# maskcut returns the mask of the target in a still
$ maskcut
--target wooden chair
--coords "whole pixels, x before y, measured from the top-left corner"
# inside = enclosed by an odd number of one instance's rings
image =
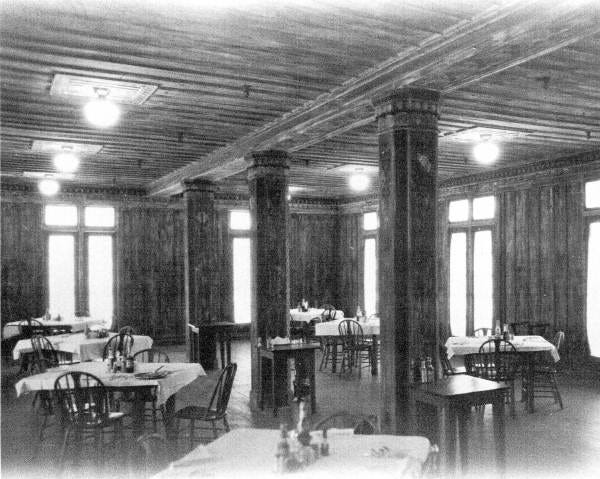
[[[135,335],[134,330],[132,326],[127,325],[120,328],[118,332],[119,335],[126,334],[131,335]]]
[[[563,409],[563,401],[556,381],[557,365],[552,358],[549,353],[546,352],[537,356],[534,368],[534,372],[533,391],[534,397],[549,397],[554,399],[554,402],[559,404],[560,409]],[[552,342],[560,354],[563,343],[564,345],[565,336],[563,331],[557,331]],[[530,384],[524,382],[524,388],[526,391]]]
[[[109,357],[111,354],[115,356],[120,353],[121,355],[126,356],[132,349],[134,343],[134,339],[132,335],[127,333],[120,333],[108,339],[110,340],[105,344],[103,351],[103,360]]]
[[[447,355],[447,350],[445,346],[441,345],[440,344],[439,349],[440,364],[441,362],[443,376],[446,377],[459,374],[465,374],[466,372],[465,367],[453,367]]]
[[[529,335],[533,335],[545,337],[551,324],[547,323],[531,323],[529,324],[528,333]]]
[[[65,364],[72,364],[72,354],[55,350],[48,338],[40,334],[35,334],[31,339],[33,354],[33,359],[32,371],[39,373],[43,373],[49,368],[57,367],[57,366]]]
[[[177,422],[177,431],[179,431],[179,423],[181,419],[189,420],[189,441],[190,449],[193,448],[195,440],[194,434],[196,421],[210,423],[214,439],[218,437],[217,421],[222,421],[225,432],[229,432],[230,428],[227,419],[227,409],[237,368],[237,363],[231,363],[224,368],[219,376],[217,383],[214,389],[210,400],[207,406],[197,406],[193,405],[185,407],[175,412],[174,417]],[[197,429],[208,429],[205,427],[200,427]]]
[[[352,414],[344,411],[337,412],[319,421],[314,428],[316,430],[320,430],[333,428],[346,429],[353,429],[355,435],[356,434],[365,435],[378,434],[379,432],[377,415],[368,415],[368,416]]]
[[[118,451],[122,451],[122,421],[124,413],[111,411],[109,395],[101,380],[87,372],[72,371],[59,376],[54,383],[54,390],[58,405],[66,422],[66,426],[60,456],[60,467],[63,468],[69,440],[73,439],[71,449],[75,462],[82,456],[81,452],[85,439],[94,438],[94,449],[96,453],[96,462],[99,467],[104,461],[103,454],[104,442],[103,438],[105,431],[110,428],[118,440]]]
[[[510,386],[507,399],[511,408],[511,415],[515,416],[515,389],[514,384],[521,367],[521,359],[512,343],[501,339],[492,339],[485,342],[480,346],[479,353],[475,355],[470,355],[475,362],[468,364],[467,369],[471,374],[481,378],[497,382],[505,382]]]
[[[32,319],[22,320],[18,324],[19,335],[21,339],[27,339],[32,337],[35,335],[45,335],[45,329],[42,323],[36,319],[30,318]]]
[[[155,433],[157,432],[158,422],[157,412],[160,412],[164,421],[165,415],[164,407],[157,407],[157,399],[156,388],[152,388],[147,391],[144,388],[144,393],[140,399],[147,403],[151,404],[150,408],[145,408],[144,413],[144,418],[150,418],[152,421],[153,429]],[[145,349],[134,354],[133,359],[138,362],[145,363],[169,363],[170,361],[168,355],[161,351],[154,349]]]
[[[336,317],[337,312],[336,308],[332,305],[328,304],[326,304],[322,306],[323,310],[321,317],[322,321],[325,322],[334,320]]]
[[[358,369],[359,377],[361,376],[361,371],[364,361],[370,367],[373,360],[373,345],[372,341],[365,339],[361,325],[357,321],[348,319],[340,322],[338,326],[339,335],[342,346],[342,358],[340,370],[340,375],[344,372],[347,363],[351,373],[354,366],[356,365]]]

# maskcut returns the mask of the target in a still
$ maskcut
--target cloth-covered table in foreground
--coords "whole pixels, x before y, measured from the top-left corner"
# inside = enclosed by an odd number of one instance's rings
[[[424,463],[430,451],[430,444],[427,438],[416,436],[367,435],[354,435],[351,430],[329,430],[328,439],[330,450],[329,456],[320,458],[303,470],[294,473],[290,476],[298,479],[311,478],[343,478],[348,479],[353,477],[388,478],[398,479],[419,477]],[[251,478],[282,477],[276,472],[276,463],[275,454],[280,435],[279,431],[262,429],[242,429],[233,430],[206,446],[201,445],[178,461],[171,464],[169,468],[155,476],[154,479],[203,477],[220,478]],[[319,432],[313,432],[314,440],[318,441]]]
[[[73,360],[86,361],[101,359],[105,344],[118,333],[110,333],[106,338],[86,338],[84,333],[78,333],[74,334],[65,334],[47,337],[55,350],[73,354]],[[133,335],[133,341],[132,354],[152,347],[153,341],[149,336],[137,335]],[[30,339],[23,339],[18,341],[13,350],[13,359],[19,360],[22,354],[28,353],[33,351],[32,345]]]

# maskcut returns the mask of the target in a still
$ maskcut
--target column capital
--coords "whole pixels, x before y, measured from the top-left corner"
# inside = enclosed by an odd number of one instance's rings
[[[213,193],[218,189],[214,182],[203,178],[196,178],[194,179],[186,179],[182,181],[183,189],[184,193],[189,192],[196,192]]]
[[[437,129],[437,121],[439,117],[439,105],[440,95],[439,91],[424,88],[410,87],[406,87],[374,98],[372,102],[376,110],[376,116],[378,123],[379,130],[384,131],[389,129],[400,128]]]
[[[248,170],[248,179],[251,180],[258,177],[273,176],[280,176],[287,177],[289,169],[289,155],[286,151],[280,150],[264,150],[252,152],[245,156],[245,160],[249,163]]]

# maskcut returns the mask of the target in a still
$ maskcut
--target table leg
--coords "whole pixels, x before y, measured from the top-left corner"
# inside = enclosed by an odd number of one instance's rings
[[[335,342],[332,343],[331,355],[332,367],[332,373],[335,373],[337,368],[337,358],[338,346],[339,342],[338,337],[336,337]]]
[[[459,450],[461,465],[461,474],[466,474],[468,470],[468,461],[469,457],[468,453],[469,449],[468,440],[468,418],[471,410],[470,406],[461,405],[457,408],[458,424],[459,446]]]
[[[133,395],[133,399],[131,407],[132,426],[134,435],[137,438],[143,434],[144,426],[144,413],[145,403],[143,398],[144,394],[144,390],[135,391]]]
[[[454,408],[449,405],[438,410],[438,427],[440,439],[440,444],[443,448],[442,455],[442,463],[443,471],[447,476],[451,477],[455,474],[456,464],[456,414]]]
[[[227,332],[226,339],[226,347],[227,365],[231,364],[231,343],[232,339],[230,334],[228,333]]]
[[[527,408],[529,413],[534,413],[534,354],[526,354],[526,365],[527,387]]]
[[[167,400],[164,406],[164,417],[163,415],[165,430],[165,434],[167,441],[170,457],[173,458],[177,456],[177,445],[178,431],[176,426],[176,422],[174,418],[176,400],[175,399],[175,395],[171,395]]]
[[[372,375],[377,375],[378,373],[378,364],[377,360],[378,354],[378,338],[377,334],[372,336],[372,341],[373,345],[371,349],[371,367]]]
[[[505,417],[504,394],[498,394],[495,398],[493,404],[493,427],[496,451],[496,462],[498,474],[502,477],[504,475],[506,462],[505,426],[504,418]]]
[[[315,370],[315,350],[312,350],[307,354],[308,358],[308,372],[310,380],[310,388],[311,410],[312,414],[316,413],[317,409],[316,400],[316,393]]]
[[[220,354],[221,366],[222,370],[226,366],[225,359],[225,348],[224,335],[221,333],[217,333],[216,337],[219,343]]]

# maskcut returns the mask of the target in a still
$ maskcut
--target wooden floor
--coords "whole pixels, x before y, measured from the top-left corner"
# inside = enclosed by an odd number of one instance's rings
[[[562,411],[549,399],[540,399],[535,414],[526,414],[522,405],[517,404],[517,418],[506,417],[507,429],[508,478],[543,478],[566,477],[589,478],[600,477],[600,381],[589,376],[563,373],[559,378],[565,406]],[[38,459],[31,461],[34,442],[31,399],[26,397],[16,398],[13,385],[16,367],[3,364],[2,375],[2,477],[47,477],[53,469],[53,459],[59,441],[51,434]],[[328,373],[317,373],[317,401],[319,409],[314,417],[314,421],[339,410],[365,414],[378,414],[379,382],[377,377],[372,377],[365,368],[361,381],[356,376],[342,377]],[[277,419],[268,412],[252,412],[249,407],[250,372],[249,363],[249,342],[235,341],[233,351],[234,360],[238,363],[238,370],[229,408],[231,427],[249,427],[276,428],[284,420],[291,420],[295,412],[283,410]],[[471,421],[471,470],[468,476],[483,477],[490,475],[493,459],[491,428],[491,411],[486,411],[483,416],[474,415]],[[177,408],[202,401],[214,380],[215,373],[211,372],[208,379],[201,378],[180,391],[177,396]],[[186,353],[182,347],[165,348],[172,361],[183,361]],[[182,441],[180,454],[186,453]],[[86,470],[87,478],[96,474]],[[74,475],[81,476],[81,471],[73,471]],[[109,466],[107,473],[114,476]]]

